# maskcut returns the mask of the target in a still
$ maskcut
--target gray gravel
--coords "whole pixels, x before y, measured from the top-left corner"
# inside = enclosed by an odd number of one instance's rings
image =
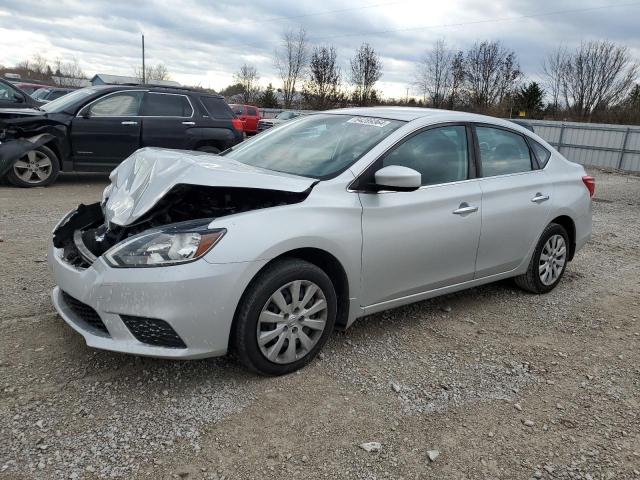
[[[107,180],[102,176],[66,176],[52,188],[25,190],[0,186],[0,261],[3,282],[0,295],[0,478],[187,478],[191,479],[298,478],[382,479],[387,478],[549,478],[571,479],[640,478],[640,178],[593,171],[597,179],[593,240],[570,265],[561,286],[546,296],[524,294],[505,281],[379,314],[358,321],[347,333],[335,333],[321,357],[300,373],[277,379],[257,378],[241,370],[231,358],[174,363],[92,350],[55,315],[48,298],[52,284],[44,259],[49,232],[59,217],[79,203],[97,200]],[[360,445],[377,442],[381,447],[368,452]]]

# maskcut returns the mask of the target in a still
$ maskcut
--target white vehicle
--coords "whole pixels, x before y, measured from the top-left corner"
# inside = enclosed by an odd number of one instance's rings
[[[317,354],[336,325],[344,329],[364,315],[510,277],[529,292],[544,293],[556,287],[573,255],[590,239],[594,179],[532,132],[510,122],[467,113],[411,108],[360,108],[333,111],[300,118],[220,154],[141,148],[114,170],[102,202],[71,211],[55,229],[48,257],[57,284],[52,295],[57,312],[95,348],[166,358],[194,358],[222,355],[232,348],[247,368],[271,376],[301,368]]]

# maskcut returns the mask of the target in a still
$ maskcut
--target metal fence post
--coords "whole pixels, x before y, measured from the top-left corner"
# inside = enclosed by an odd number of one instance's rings
[[[558,142],[558,152],[562,153],[561,150],[563,139],[565,127],[565,125],[563,122],[561,125],[561,129]]]
[[[629,135],[631,129],[627,127],[624,137],[621,149],[617,167],[618,170],[621,170],[623,162]]]

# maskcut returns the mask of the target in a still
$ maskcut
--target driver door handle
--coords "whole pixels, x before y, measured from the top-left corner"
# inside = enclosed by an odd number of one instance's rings
[[[139,123],[136,121],[122,121],[121,124],[124,125],[136,125]]]
[[[182,124],[185,125],[193,125],[191,126],[195,125],[195,122],[191,121],[183,121]]]
[[[531,202],[536,203],[541,203],[550,199],[549,195],[543,195],[543,194],[539,192],[535,194],[535,195],[531,200]]]
[[[462,202],[458,208],[451,213],[458,215],[464,215],[472,213],[478,211],[478,207],[476,206],[472,206],[465,202]]]

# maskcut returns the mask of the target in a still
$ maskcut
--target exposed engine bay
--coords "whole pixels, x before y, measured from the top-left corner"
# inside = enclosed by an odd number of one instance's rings
[[[113,246],[126,239],[151,229],[189,220],[205,220],[210,221],[220,217],[253,210],[302,202],[308,195],[311,189],[301,192],[292,192],[254,188],[205,186],[199,185],[177,184],[148,211],[134,223],[124,226],[105,221],[104,209],[105,201],[88,205],[81,205],[64,219],[60,223],[53,233],[53,243],[55,247],[63,249],[63,257],[70,264],[80,268],[86,268]]]

